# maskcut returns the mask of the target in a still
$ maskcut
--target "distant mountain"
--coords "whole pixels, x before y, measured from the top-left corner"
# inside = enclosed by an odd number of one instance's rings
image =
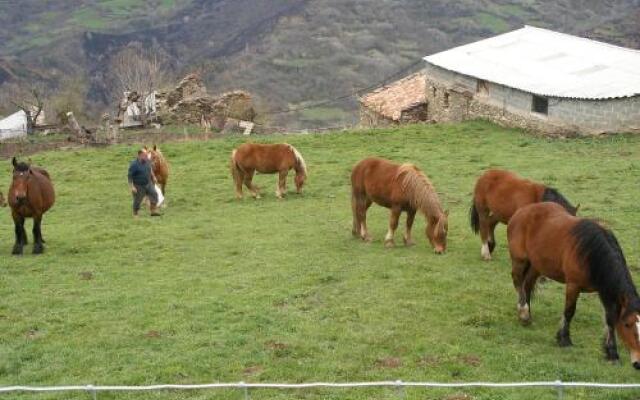
[[[640,49],[640,0],[602,1],[598,0],[518,1],[494,0],[348,0],[47,0],[22,0],[19,6],[0,1],[0,83],[26,79],[41,79],[54,86],[66,76],[80,76],[89,83],[88,102],[104,105],[109,102],[106,75],[110,58],[118,51],[132,42],[162,50],[176,76],[195,70],[202,74],[212,92],[238,88],[250,91],[258,97],[260,108],[265,111],[305,106],[321,100],[335,98],[369,86],[420,60],[425,55],[490,36],[529,24],[602,40],[624,46]],[[274,114],[269,117],[271,124],[299,123],[304,126],[322,126],[347,123],[354,120],[355,98],[348,98],[337,102],[288,114]]]

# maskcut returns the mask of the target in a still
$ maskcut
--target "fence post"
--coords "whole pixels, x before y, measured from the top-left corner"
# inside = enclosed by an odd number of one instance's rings
[[[243,390],[244,394],[244,400],[248,400],[250,399],[249,395],[249,391],[247,386],[246,385],[244,381],[239,382],[239,384]]]
[[[396,387],[397,392],[400,399],[404,399],[405,397],[405,391],[403,386],[402,385],[402,380],[396,380],[395,382],[397,386]]]
[[[559,400],[563,400],[563,389],[562,382],[561,380],[557,380],[555,381],[558,398]]]
[[[92,400],[97,400],[97,392],[94,386],[95,385],[88,384],[86,390],[91,394],[92,398]]]

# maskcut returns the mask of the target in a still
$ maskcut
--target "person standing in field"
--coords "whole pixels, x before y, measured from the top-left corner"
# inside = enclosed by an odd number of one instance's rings
[[[128,174],[128,182],[133,198],[133,216],[137,217],[143,200],[145,196],[149,198],[151,216],[160,216],[157,205],[158,201],[158,196],[155,187],[157,181],[152,169],[146,150],[142,149],[137,152],[137,158],[132,161],[129,167]]]

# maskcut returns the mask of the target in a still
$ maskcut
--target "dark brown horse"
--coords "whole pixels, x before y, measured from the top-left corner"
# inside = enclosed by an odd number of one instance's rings
[[[33,218],[34,222],[33,229],[34,241],[33,254],[41,254],[44,249],[44,242],[41,231],[41,224],[44,213],[52,207],[55,201],[55,194],[53,185],[47,171],[23,162],[17,162],[15,156],[12,160],[13,168],[13,178],[8,194],[8,199],[14,221],[16,241],[12,253],[20,256],[23,252],[23,248],[27,243],[27,237],[24,225],[26,218]]]
[[[618,360],[618,355],[615,335],[616,331],[630,352],[632,365],[640,370],[640,300],[628,269],[624,255],[614,234],[595,221],[572,216],[561,206],[555,203],[545,202],[525,206],[516,212],[509,222],[507,232],[512,265],[512,275],[514,286],[518,294],[518,316],[525,325],[531,321],[530,301],[537,279],[541,275],[565,284],[565,305],[561,328],[556,334],[559,346],[571,346],[570,324],[575,312],[577,300],[581,292],[598,292],[605,311],[606,330],[604,349],[607,359]]]
[[[389,229],[385,239],[385,246],[389,247],[394,245],[393,239],[400,215],[403,211],[407,213],[406,226],[404,241],[406,245],[412,245],[411,230],[416,213],[420,211],[425,217],[427,222],[426,235],[437,254],[443,253],[446,249],[446,242],[448,227],[448,211],[443,211],[438,195],[429,179],[414,164],[396,164],[380,158],[367,158],[356,164],[351,173],[353,225],[352,233],[366,241],[372,240],[367,230],[366,221],[366,212],[373,202],[390,209],[390,216]]]
[[[474,195],[470,212],[471,227],[476,234],[480,234],[482,244],[481,255],[485,260],[490,260],[496,244],[494,233],[496,225],[501,222],[507,224],[512,215],[520,208],[529,204],[546,201],[556,202],[564,207],[569,214],[576,215],[579,206],[573,207],[566,198],[555,189],[520,177],[509,171],[493,169],[487,171],[477,180],[474,191]]]
[[[243,183],[251,192],[254,198],[260,198],[259,188],[251,182],[256,171],[261,173],[270,174],[279,173],[279,178],[276,187],[276,197],[281,198],[286,192],[286,180],[289,170],[293,169],[297,173],[294,179],[297,193],[302,193],[303,186],[307,177],[307,169],[305,161],[297,149],[288,144],[262,144],[246,143],[241,145],[232,152],[230,166],[235,185],[236,196],[240,199],[243,195],[242,190]]]

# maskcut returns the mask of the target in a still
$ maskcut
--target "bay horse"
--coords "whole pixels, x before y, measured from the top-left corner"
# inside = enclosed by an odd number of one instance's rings
[[[389,228],[384,241],[385,247],[392,247],[394,243],[394,236],[401,213],[406,212],[406,230],[403,236],[405,245],[409,246],[414,244],[411,237],[411,231],[415,216],[418,211],[424,215],[427,222],[426,233],[427,238],[438,255],[446,250],[446,242],[448,227],[448,212],[443,210],[436,191],[430,181],[422,171],[412,164],[396,164],[387,160],[373,157],[364,159],[354,166],[351,174],[353,226],[352,232],[354,236],[360,237],[365,241],[373,240],[367,231],[366,218],[367,211],[373,202],[379,205],[390,209],[390,215]]]
[[[152,162],[152,169],[162,193],[162,195],[166,195],[166,187],[169,176],[169,164],[167,160],[163,154],[158,147],[154,144],[152,149],[147,148],[147,146],[144,146],[144,149],[147,153],[148,160]]]
[[[513,284],[518,294],[518,316],[523,324],[531,323],[530,301],[537,279],[541,275],[565,284],[565,304],[561,327],[555,336],[560,347],[572,345],[570,334],[570,324],[575,312],[577,300],[581,292],[597,292],[605,311],[606,332],[603,347],[607,360],[619,360],[615,336],[616,332],[629,350],[633,367],[640,370],[640,299],[633,282],[623,253],[614,234],[595,221],[572,216],[561,206],[555,203],[545,202],[526,206],[518,210],[509,221],[507,231],[512,267]]]
[[[289,170],[293,169],[296,174],[294,179],[297,194],[301,194],[303,186],[307,177],[307,167],[305,161],[299,151],[290,144],[267,144],[245,143],[233,150],[231,156],[230,167],[235,186],[236,197],[240,200],[243,196],[242,187],[243,183],[251,192],[253,198],[260,198],[259,188],[251,182],[255,172],[270,174],[278,173],[279,177],[276,187],[276,196],[281,199],[286,192],[286,180]]]
[[[55,191],[50,177],[47,171],[24,162],[18,162],[14,156],[12,160],[13,170],[13,176],[8,195],[8,201],[11,208],[15,229],[16,241],[12,253],[14,255],[22,255],[24,246],[27,242],[27,236],[24,227],[25,219],[30,218],[34,219],[33,230],[34,239],[33,254],[41,254],[44,250],[44,241],[41,231],[41,225],[43,214],[52,207],[55,201]]]
[[[521,177],[510,171],[495,169],[490,169],[483,173],[476,182],[470,213],[470,224],[474,233],[479,234],[482,242],[481,255],[484,260],[490,260],[496,245],[494,231],[498,223],[507,224],[512,215],[520,208],[529,204],[546,201],[556,202],[565,208],[568,213],[575,216],[579,208],[579,204],[575,207],[556,189]]]

